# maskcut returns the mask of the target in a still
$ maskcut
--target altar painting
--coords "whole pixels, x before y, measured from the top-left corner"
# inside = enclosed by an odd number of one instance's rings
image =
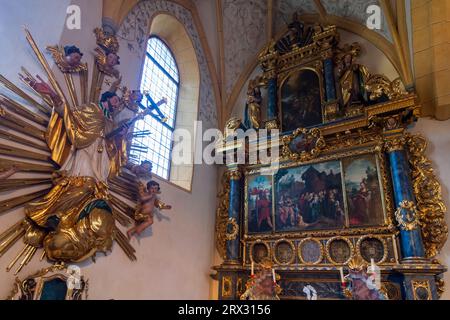
[[[383,201],[380,189],[376,159],[374,155],[366,155],[355,158],[348,158],[343,160],[343,164],[348,207],[349,222],[350,226],[369,226],[382,225],[384,220],[383,207]]]
[[[248,179],[248,189],[247,193],[248,201],[248,232],[252,233],[269,232],[273,230],[272,191],[272,176],[257,175],[259,176],[250,176]]]
[[[339,161],[333,161],[302,166],[293,168],[281,169],[275,177],[275,195],[276,199],[275,214],[275,227],[276,231],[295,231],[310,230],[343,228],[345,224],[341,170]]]

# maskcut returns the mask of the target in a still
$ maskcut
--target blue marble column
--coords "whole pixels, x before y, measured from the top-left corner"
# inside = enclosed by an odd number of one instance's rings
[[[332,102],[336,100],[337,98],[335,84],[334,68],[334,64],[332,58],[328,58],[324,60],[324,75],[326,92],[326,96],[327,102]]]
[[[233,230],[237,225],[237,234],[226,242],[226,263],[234,263],[238,264],[241,257],[240,250],[240,237],[241,215],[240,216],[242,205],[242,174],[237,168],[230,171],[230,183],[229,204],[228,213],[229,221],[227,227],[227,234],[232,234]]]
[[[415,198],[412,187],[411,176],[410,169],[406,152],[403,147],[404,142],[401,139],[393,143],[388,142],[388,146],[387,151],[389,158],[395,203],[395,209],[399,209],[401,201],[408,201],[416,204]],[[420,226],[416,224],[412,223],[413,228],[407,228],[400,226],[400,240],[402,257],[404,261],[413,260],[425,260],[425,253]],[[410,222],[418,221],[418,216],[408,216],[408,211],[404,209],[401,211],[403,221]]]
[[[268,85],[268,101],[267,116],[267,120],[269,121],[274,120],[278,118],[277,93],[277,78],[273,78],[269,80]]]

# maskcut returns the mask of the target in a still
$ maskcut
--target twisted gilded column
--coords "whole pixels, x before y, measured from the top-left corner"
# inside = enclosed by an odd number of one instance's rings
[[[241,253],[240,250],[240,235],[241,215],[243,189],[242,178],[242,173],[238,167],[235,167],[229,170],[230,184],[228,218],[225,237],[226,239],[226,255],[225,264],[240,264]]]
[[[416,200],[414,195],[411,177],[411,173],[406,148],[407,146],[406,137],[402,135],[389,138],[384,145],[389,159],[394,195],[396,212],[395,213],[396,220],[400,230],[400,241],[402,257],[404,262],[418,262],[425,260],[425,252],[421,232],[418,213],[416,207]]]

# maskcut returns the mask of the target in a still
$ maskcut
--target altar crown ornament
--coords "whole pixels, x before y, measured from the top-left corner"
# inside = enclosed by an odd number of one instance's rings
[[[348,266],[351,272],[352,271],[360,271],[364,270],[367,266],[367,265],[364,260],[360,257],[354,257],[349,261]]]
[[[100,28],[95,28],[94,31],[96,38],[96,43],[105,50],[109,52],[117,54],[119,50],[119,44],[117,38],[111,35],[106,34],[104,30]]]
[[[340,51],[336,56],[336,57],[338,61],[343,59],[346,55],[350,54],[353,57],[358,57],[361,53],[361,46],[357,43],[355,42],[350,45],[348,44],[344,45],[344,47],[343,48],[338,51]]]
[[[270,259],[265,259],[258,265],[260,265],[262,269],[271,270],[273,268],[273,264]]]

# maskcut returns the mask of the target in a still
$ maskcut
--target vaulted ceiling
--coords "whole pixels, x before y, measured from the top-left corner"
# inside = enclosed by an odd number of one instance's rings
[[[242,86],[257,65],[257,56],[265,44],[272,38],[276,38],[284,31],[294,12],[298,13],[301,19],[307,22],[319,22],[323,24],[334,24],[343,29],[357,34],[375,44],[388,57],[399,72],[403,81],[407,85],[412,84],[411,58],[409,52],[409,46],[407,26],[406,1],[384,0],[171,0],[195,12],[205,33],[208,50],[213,53],[214,70],[219,87],[221,116],[221,123],[229,115]],[[150,0],[104,0],[104,17],[115,17],[119,24],[129,11],[137,2]],[[367,21],[371,14],[366,11],[370,5],[376,5],[381,11],[381,28],[372,30],[367,27]]]

